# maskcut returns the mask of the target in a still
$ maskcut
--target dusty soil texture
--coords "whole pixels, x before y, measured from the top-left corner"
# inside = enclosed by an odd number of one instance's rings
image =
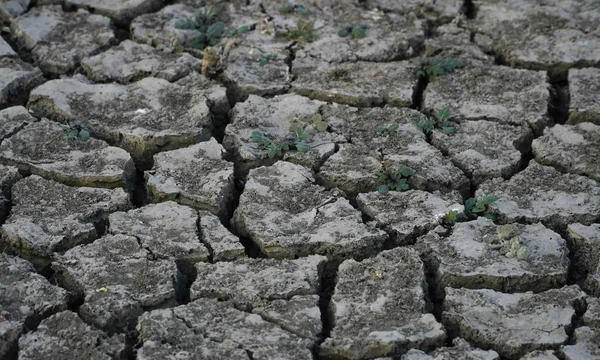
[[[600,0],[2,0],[0,50],[0,360],[589,360],[600,359]]]

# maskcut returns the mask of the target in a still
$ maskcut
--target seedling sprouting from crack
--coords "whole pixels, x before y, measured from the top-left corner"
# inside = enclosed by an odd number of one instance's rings
[[[295,29],[283,35],[286,39],[291,41],[310,42],[315,41],[318,37],[314,32],[313,27],[313,23],[310,21],[303,21],[297,25]]]
[[[300,152],[307,152],[310,148],[308,144],[306,144],[310,136],[303,128],[298,126],[293,129],[291,134],[281,137],[263,133],[259,131],[254,131],[252,134],[252,140],[265,149],[266,155],[270,158],[282,157],[284,152],[294,149]]]
[[[261,67],[265,65],[271,61],[275,61],[279,59],[278,58],[277,54],[261,54],[260,61],[259,63]]]
[[[430,58],[425,58],[420,61],[419,67],[415,73],[419,76],[435,76],[442,75],[448,72],[452,72],[454,69],[463,67],[464,63],[460,59],[456,58],[443,58],[434,57]]]
[[[288,2],[284,6],[280,7],[279,12],[282,13],[291,13],[295,12],[303,15],[308,13],[308,9],[303,5],[299,4],[295,4]]]
[[[400,164],[396,164],[384,162],[384,169],[376,173],[376,175],[382,184],[379,186],[378,191],[383,194],[387,193],[390,190],[401,191],[405,191],[409,189],[409,186],[407,182],[408,178],[415,173],[413,169],[407,166]]]
[[[451,210],[446,214],[442,217],[440,221],[442,225],[449,228],[453,227],[455,223],[456,223],[458,218],[458,214],[459,214],[457,210]]]
[[[497,235],[496,237],[490,234],[484,235],[483,239],[485,243],[488,243],[491,248],[498,251],[505,256],[509,258],[516,258],[519,260],[523,260],[529,257],[529,249],[521,244],[521,239],[519,235],[512,236],[513,229],[510,223],[497,228]]]
[[[492,220],[496,219],[495,215],[491,213],[490,205],[495,202],[497,198],[493,196],[484,196],[482,199],[470,198],[465,201],[465,214],[468,220],[474,220],[481,216],[485,217]]]
[[[78,119],[73,126],[63,126],[63,130],[67,133],[67,137],[69,138],[73,138],[78,137],[85,141],[89,139],[90,135],[89,131],[86,126],[82,124]]]
[[[380,125],[376,127],[376,131],[378,134],[385,135],[393,135],[397,134],[399,128],[399,124],[395,123],[390,123],[392,124],[384,125]]]
[[[341,37],[345,37],[349,35],[350,35],[355,39],[360,39],[365,38],[367,34],[366,35],[367,25],[365,24],[361,24],[356,26],[349,25],[345,25],[341,28],[338,30],[337,34]]]
[[[217,13],[214,6],[207,6],[195,11],[193,19],[187,17],[175,23],[175,28],[187,30],[195,30],[200,33],[194,37],[190,45],[192,48],[202,50],[206,47],[218,44],[223,36],[235,37],[250,30],[250,26],[243,26],[236,29],[226,29],[224,22],[215,22],[217,15]]]
[[[444,107],[434,115],[434,118],[428,117],[419,121],[417,124],[420,129],[427,135],[431,133],[434,128],[439,128],[445,134],[449,135],[454,134],[456,130],[453,125],[449,120],[449,107]]]

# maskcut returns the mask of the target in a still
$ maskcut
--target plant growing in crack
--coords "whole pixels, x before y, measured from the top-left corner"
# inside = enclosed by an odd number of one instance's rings
[[[350,35],[355,39],[360,39],[365,38],[367,34],[366,35],[367,25],[365,24],[362,24],[354,26],[350,25],[345,25],[337,31],[338,36],[343,37]]]
[[[78,137],[85,141],[89,139],[90,135],[89,131],[87,127],[81,123],[82,122],[78,120],[73,124],[75,125],[67,126],[62,126],[63,130],[67,133],[67,137],[70,138],[74,138]]]
[[[453,227],[456,222],[457,222],[459,213],[458,210],[452,210],[447,213],[441,217],[440,222],[442,226],[449,228]]]
[[[417,125],[427,136],[432,132],[434,128],[438,128],[445,134],[449,135],[454,134],[456,130],[453,124],[449,120],[449,109],[447,106],[438,111],[435,115],[434,113],[434,118],[428,117],[419,121]]]
[[[390,123],[392,124],[385,125],[381,125],[377,126],[375,130],[376,130],[377,134],[386,135],[393,135],[397,134],[399,128],[399,124],[395,123]]]
[[[518,235],[512,236],[513,230],[512,226],[508,224],[497,227],[497,237],[490,234],[484,235],[483,239],[485,243],[488,243],[492,249],[497,250],[506,257],[511,258],[515,258],[518,260],[524,260],[529,257],[529,248],[521,244],[521,237]]]
[[[267,64],[272,61],[277,61],[278,59],[278,58],[277,54],[261,54],[260,56],[260,60],[259,62],[260,66],[263,66]]]
[[[292,133],[285,136],[276,136],[258,131],[254,131],[252,134],[252,140],[265,149],[266,155],[270,158],[282,157],[284,152],[294,149],[300,152],[307,152],[310,148],[308,144],[306,144],[310,136],[302,127],[298,126],[292,129]]]
[[[286,14],[295,12],[296,13],[301,14],[303,15],[308,13],[308,9],[303,5],[299,4],[295,4],[288,2],[284,6],[280,7],[279,12],[282,13]]]
[[[304,117],[295,117],[289,120],[292,124],[292,128],[300,126],[309,133],[316,131],[317,132],[325,132],[328,128],[328,122],[324,121],[321,114],[318,113],[316,114]]]
[[[420,60],[419,66],[416,71],[416,75],[425,77],[430,76],[439,76],[452,71],[457,68],[461,68],[465,65],[460,59],[456,58],[444,58],[433,57],[429,58],[425,58]]]
[[[493,196],[485,196],[480,199],[474,198],[475,197],[470,198],[465,201],[465,215],[468,220],[474,220],[481,216],[485,217],[492,220],[496,219],[495,215],[491,213],[490,205],[495,202],[497,198]]]
[[[383,194],[387,193],[390,190],[401,191],[405,191],[409,189],[408,178],[415,174],[413,169],[405,165],[384,162],[384,169],[376,173],[376,175],[382,184],[379,186],[378,191]]]
[[[194,18],[187,17],[175,23],[175,28],[186,30],[195,30],[199,32],[192,40],[190,46],[195,49],[203,50],[205,47],[214,46],[219,43],[223,36],[236,37],[250,30],[250,26],[243,26],[236,29],[226,29],[224,22],[215,22],[217,15],[217,13],[214,6],[207,6],[195,11]]]
[[[283,33],[283,37],[291,41],[307,42],[311,42],[317,40],[318,36],[314,33],[313,24],[312,22],[307,20],[308,21],[303,21],[298,24],[295,29],[284,34]]]

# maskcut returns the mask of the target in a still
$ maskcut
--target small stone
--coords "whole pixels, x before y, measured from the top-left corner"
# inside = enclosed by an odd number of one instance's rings
[[[596,296],[600,296],[600,224],[594,224],[586,226],[579,223],[571,224],[567,227],[567,236],[574,251],[574,255],[573,259],[575,266],[573,266],[574,274],[579,280],[583,280],[584,289]]]
[[[402,356],[401,360],[500,360],[498,353],[492,350],[484,350],[471,347],[468,342],[460,338],[455,338],[452,342],[454,347],[445,347],[439,348],[428,354],[420,350],[412,349]]]
[[[569,116],[567,124],[574,124],[584,122],[591,122],[600,125],[600,102],[598,98],[600,95],[600,69],[594,68],[586,68],[582,69],[570,69],[568,76],[570,103],[569,101]]]
[[[455,224],[450,235],[445,238],[432,232],[418,239],[417,246],[420,252],[432,269],[438,292],[442,292],[445,287],[479,289],[483,288],[506,292],[522,292],[529,291],[540,292],[565,285],[569,263],[567,243],[560,235],[539,224],[527,225],[511,224],[510,236],[519,236],[521,245],[529,249],[530,255],[525,259],[507,258],[500,251],[492,249],[482,240],[485,234],[496,237],[498,226],[488,219],[481,217],[476,220]]]
[[[325,357],[356,359],[373,358],[379,356],[388,356],[397,357],[413,348],[429,351],[445,343],[446,336],[442,325],[437,322],[432,314],[426,312],[425,290],[427,286],[425,281],[424,268],[416,251],[408,248],[395,248],[397,249],[381,252],[376,257],[357,262],[353,259],[344,261],[339,267],[334,292],[330,304],[334,326],[329,337],[322,343],[319,355]]]
[[[435,113],[447,106],[449,110],[450,117],[468,120],[477,120],[484,119],[501,123],[531,127],[535,133],[540,133],[551,121],[547,112],[550,99],[549,85],[546,72],[515,69],[503,66],[478,65],[474,64],[431,79],[423,95],[423,110],[430,113]]]
[[[44,267],[55,256],[55,252],[63,252],[79,244],[90,242],[98,237],[98,231],[110,213],[115,211],[124,210],[129,206],[128,195],[120,188],[115,190],[80,187],[71,187],[33,175],[15,183],[12,189],[12,207],[10,215],[0,231],[2,235],[2,242],[13,251],[24,257],[31,259],[37,267]]]
[[[543,136],[538,138],[533,141],[532,148],[537,162],[543,165],[553,166],[560,171],[587,176],[597,181],[600,181],[600,166],[597,165],[600,158],[600,123],[597,125],[590,123],[580,123],[576,125],[556,125],[551,128],[545,128]]]
[[[456,125],[456,130],[454,134],[448,135],[437,129],[432,132],[431,139],[432,144],[450,157],[454,163],[470,177],[473,183],[477,185],[486,180],[496,177],[508,178],[520,170],[523,159],[523,154],[528,152],[533,135],[529,127],[504,124],[483,120],[473,121],[465,120]]]
[[[131,157],[125,150],[108,145],[106,142],[92,138],[84,140],[79,137],[68,138],[65,127],[57,123],[42,119],[41,121],[29,123],[14,135],[0,143],[0,159],[7,163],[15,166],[27,173],[31,173],[69,185],[112,188],[125,187],[131,183],[135,174],[135,169]]]
[[[422,235],[438,226],[440,218],[452,210],[463,211],[462,201],[457,194],[443,195],[417,190],[409,190],[404,192],[392,191],[384,195],[378,192],[362,193],[357,196],[356,201],[360,210],[375,221],[378,226],[393,234],[395,245],[406,245],[413,242],[416,237]]]
[[[10,358],[17,353],[17,340],[24,331],[33,330],[39,324],[40,320],[60,311],[67,309],[68,294],[65,290],[51,284],[42,276],[36,273],[34,266],[27,261],[4,253],[0,253],[0,320],[0,358]]]
[[[93,55],[105,49],[117,41],[113,32],[113,24],[109,18],[82,10],[75,12],[64,12],[60,5],[35,7],[26,13],[11,21],[11,32],[21,46],[32,53],[33,59],[40,68],[46,73],[57,75],[65,74],[79,66],[80,61],[83,57]]]
[[[575,329],[574,337],[575,339],[575,344],[562,346],[558,351],[562,358],[566,360],[591,359],[596,359],[600,358],[600,349],[598,345],[600,342],[600,328],[591,328],[586,326]]]
[[[93,9],[95,13],[109,17],[118,25],[128,25],[132,19],[142,14],[158,11],[163,3],[161,0],[99,0],[66,0],[66,5],[86,9]]]
[[[77,246],[58,258],[52,265],[56,278],[63,287],[85,300],[79,312],[83,320],[109,333],[133,330],[137,322],[137,317],[143,313],[145,309],[176,305],[176,288],[181,287],[175,260],[155,258],[134,236],[120,235],[107,235],[87,245]]]
[[[340,258],[347,256],[365,257],[381,248],[387,237],[384,231],[363,224],[360,212],[353,208],[348,200],[315,184],[314,176],[309,169],[287,162],[279,161],[272,166],[254,169],[250,171],[239,205],[233,215],[232,224],[239,234],[250,238],[262,252],[273,258],[292,258],[317,254]]]
[[[301,337],[316,340],[318,335],[321,331],[321,317],[318,301],[318,294],[320,287],[319,277],[327,258],[320,256],[311,256],[294,260],[254,259],[243,259],[232,262],[219,262],[214,264],[200,263],[196,264],[197,277],[190,290],[190,296],[191,300],[202,298],[213,298],[227,300],[235,304],[236,308],[254,312],[287,330]]]
[[[238,237],[233,234],[220,222],[219,218],[207,212],[200,211],[200,232],[202,240],[211,251],[213,261],[230,261],[245,257],[245,248]]]
[[[185,148],[158,153],[154,157],[154,167],[145,174],[147,181],[146,186],[149,197],[153,202],[172,201],[201,210],[209,211],[221,218],[225,218],[233,201],[234,190],[234,168],[233,164],[223,159],[225,151],[221,145],[212,137],[209,141],[196,144]]]
[[[153,310],[143,314],[140,318],[137,328],[142,346],[138,351],[138,358],[142,360],[156,360],[180,357],[193,358],[194,354],[213,359],[222,359],[247,360],[250,356],[254,359],[313,359],[310,349],[312,341],[297,336],[270,322],[265,321],[258,315],[237,310],[230,302],[220,302],[215,299],[199,299],[174,308]]]
[[[153,47],[127,40],[109,50],[94,56],[88,57],[82,60],[82,66],[90,80],[97,82],[107,82],[116,81],[122,84],[127,84],[148,77],[160,78],[172,82],[176,81],[201,68],[201,61],[186,53],[176,54],[168,54],[156,51]]]
[[[52,80],[35,89],[31,94],[28,106],[34,112],[57,122],[73,122],[80,119],[88,126],[92,136],[124,148],[144,167],[151,163],[151,156],[155,153],[184,147],[210,138],[214,128],[213,120],[227,112],[229,107],[225,89],[196,73],[191,74],[174,83],[161,79],[149,77],[129,85],[111,84],[91,84],[81,76],[71,78]]]
[[[0,108],[17,105],[24,105],[27,100],[28,95],[31,90],[44,81],[42,72],[37,68],[28,63],[24,62],[17,58],[4,57],[0,59]]]
[[[310,70],[303,69],[301,61],[297,68],[294,60],[294,71],[296,78],[292,85],[292,90],[296,93],[310,98],[328,102],[333,102],[360,107],[372,107],[387,104],[398,107],[411,107],[413,94],[416,89],[418,80],[415,70],[415,65],[407,61],[383,63],[371,62],[357,62],[337,64],[322,63]]]
[[[586,294],[581,291],[578,286],[574,285],[535,294],[531,292],[507,294],[485,289],[476,290],[447,288],[441,320],[448,331],[467,340],[472,345],[483,348],[491,348],[507,359],[519,359],[528,352],[553,348],[566,343],[570,339],[566,331],[571,325],[572,318],[583,305]]]
[[[498,199],[489,206],[492,212],[499,215],[500,223],[521,222],[541,222],[547,227],[559,232],[563,231],[569,223],[580,222],[588,225],[600,219],[600,185],[595,181],[579,175],[563,174],[551,167],[540,165],[536,162],[532,161],[526,169],[513,176],[510,180],[494,179],[482,183],[476,193],[476,197],[480,198],[485,195],[493,195]]]
[[[34,331],[26,334],[19,339],[19,360],[53,360],[76,359],[120,359],[126,357],[126,340],[124,334],[115,335],[110,337],[84,323],[73,311],[63,311],[42,321],[39,327]]]
[[[159,204],[152,204],[126,212],[115,212],[108,217],[109,227],[108,232],[115,235],[120,234],[132,236],[138,239],[142,246],[156,257],[162,259],[173,259],[179,261],[183,267],[191,271],[195,263],[209,260],[209,251],[202,243],[198,237],[197,231],[198,213],[189,207],[179,205],[171,201]]]
[[[22,129],[29,124],[37,121],[37,119],[30,115],[27,109],[22,106],[15,106],[0,111],[0,142],[13,135]]]

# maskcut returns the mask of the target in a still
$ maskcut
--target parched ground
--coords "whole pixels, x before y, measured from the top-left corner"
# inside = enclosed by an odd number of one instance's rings
[[[596,0],[308,0],[295,2],[258,0],[0,0],[0,360],[151,360],[266,359],[539,360],[600,360],[600,3]],[[398,165],[413,169],[402,191],[382,192],[379,173]],[[435,74],[421,73],[423,61],[458,60],[461,66]],[[177,23],[211,7],[206,33]],[[422,125],[447,107],[447,123],[424,132]],[[477,215],[469,217],[472,199],[497,198]],[[457,222],[444,222],[445,214],[458,213]]]

